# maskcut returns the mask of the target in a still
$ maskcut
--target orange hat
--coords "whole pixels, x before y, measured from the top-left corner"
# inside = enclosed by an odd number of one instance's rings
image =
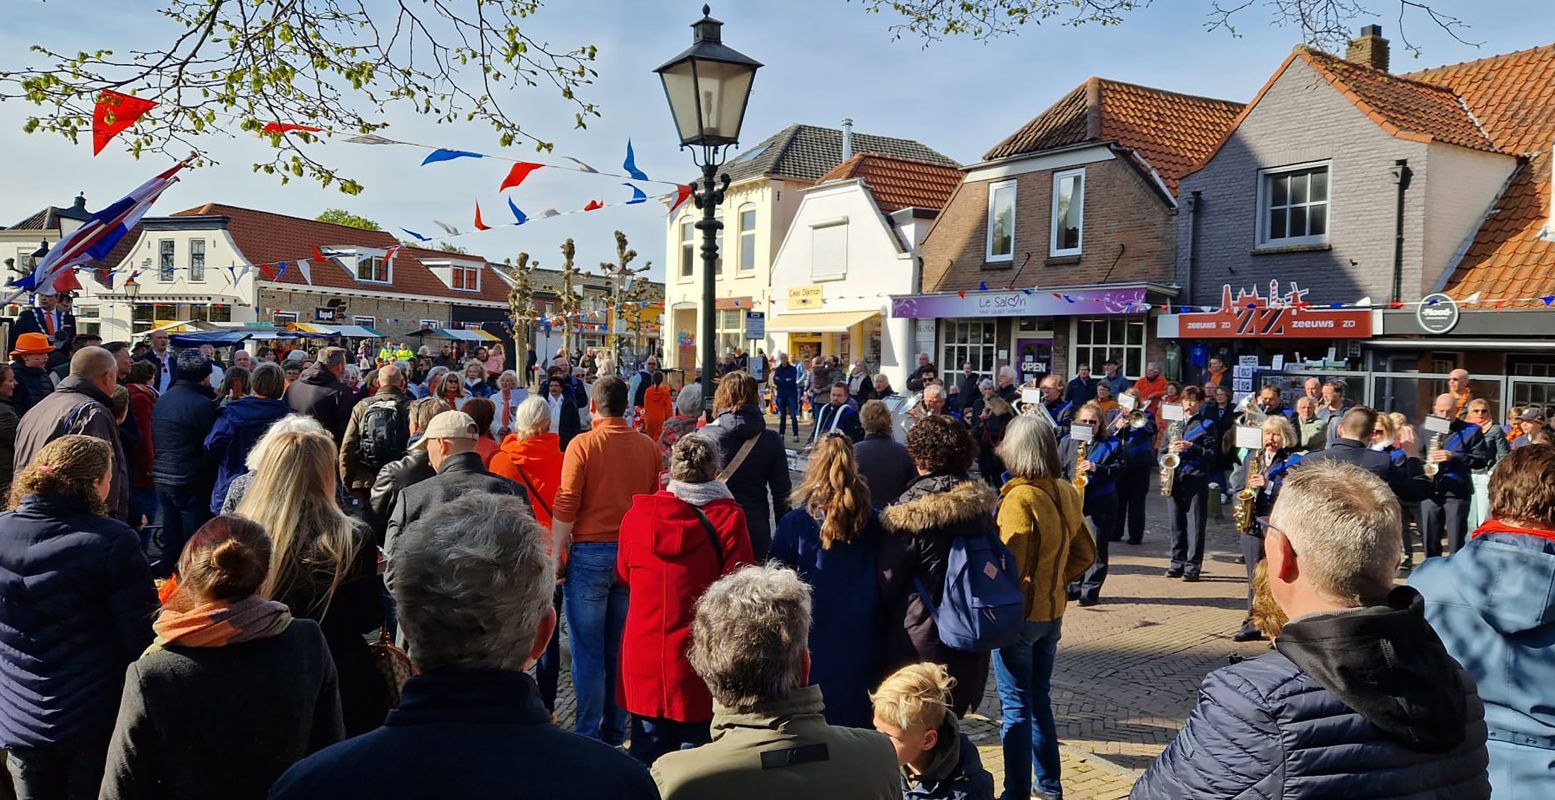
[[[46,335],[42,333],[30,332],[21,334],[17,340],[15,349],[11,352],[11,356],[18,356],[48,354],[53,352],[54,348]]]

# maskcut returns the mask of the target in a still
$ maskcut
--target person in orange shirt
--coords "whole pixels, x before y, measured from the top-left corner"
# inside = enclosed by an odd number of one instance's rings
[[[1224,377],[1227,373],[1227,369],[1222,358],[1218,356],[1211,356],[1208,363],[1208,367],[1203,378],[1202,383],[1206,386],[1211,386],[1218,387],[1222,385],[1230,386],[1224,382]]]
[[[1145,375],[1136,381],[1135,387],[1144,403],[1153,404],[1166,394],[1167,386],[1167,380],[1161,375],[1159,362],[1149,362],[1146,367]]]
[[[652,384],[644,393],[643,415],[644,419],[644,431],[646,435],[657,442],[666,420],[672,415],[674,410],[670,387],[664,384],[664,373],[657,371],[652,374]]]

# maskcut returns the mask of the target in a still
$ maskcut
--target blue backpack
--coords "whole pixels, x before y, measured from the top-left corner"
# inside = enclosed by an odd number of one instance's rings
[[[948,556],[943,595],[940,605],[936,608],[920,579],[915,578],[915,585],[921,599],[935,620],[941,642],[953,649],[970,652],[984,652],[1011,645],[1018,641],[1025,621],[1024,601],[1013,555],[998,537],[993,525],[985,525],[981,536],[954,537]]]

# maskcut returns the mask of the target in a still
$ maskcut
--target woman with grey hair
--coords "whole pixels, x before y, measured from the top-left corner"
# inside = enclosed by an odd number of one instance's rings
[[[684,436],[697,430],[703,407],[703,394],[700,384],[694,383],[680,389],[675,401],[675,414],[665,421],[658,439],[658,443],[667,465],[671,450],[677,441]]]
[[[810,590],[794,571],[774,566],[747,566],[711,585],[696,603],[689,660],[716,702],[712,725],[718,735],[712,742],[693,749],[666,753],[654,765],[654,776],[664,800],[712,800],[731,797],[790,797],[800,791],[812,797],[882,800],[902,797],[897,759],[891,741],[877,731],[827,725],[821,687],[807,684],[809,634],[812,612]],[[780,770],[767,767],[776,736],[783,743],[785,759]]]
[[[550,603],[555,572],[545,547],[547,537],[519,497],[474,492],[411,524],[395,549],[396,579],[393,592],[415,672],[404,684],[400,708],[389,713],[389,725],[324,750],[296,764],[271,789],[270,797],[280,800],[325,797],[418,798],[455,795],[470,798],[513,796],[515,785],[534,797],[647,799],[657,798],[648,770],[607,745],[558,729],[540,702],[534,680],[524,673],[550,641],[558,623]]]
[[[618,578],[629,588],[628,611],[620,647],[623,706],[632,715],[631,754],[647,766],[664,753],[708,742],[713,711],[711,695],[685,659],[694,604],[701,593],[721,576],[754,559],[744,512],[724,483],[718,480],[721,461],[719,444],[703,434],[683,436],[671,451],[669,488],[652,495],[637,495],[620,524],[617,563]]]
[[[1051,796],[1061,796],[1059,745],[1050,699],[1051,676],[1070,582],[1078,580],[1095,559],[1095,545],[1085,526],[1082,495],[1069,481],[1063,480],[1055,430],[1044,418],[1022,415],[1010,420],[997,453],[1012,477],[1002,485],[997,520],[1001,538],[1014,556],[1028,613],[1019,642],[996,651],[995,673],[1002,710],[1002,742],[1006,766],[1003,797],[1031,796],[1034,767],[1036,788]]]

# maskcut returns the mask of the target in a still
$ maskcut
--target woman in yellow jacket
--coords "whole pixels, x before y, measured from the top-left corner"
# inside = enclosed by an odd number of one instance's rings
[[[1025,599],[1026,621],[1020,642],[997,651],[994,664],[1003,717],[1001,736],[1005,762],[1004,797],[1032,797],[1034,771],[1037,796],[1061,797],[1059,746],[1050,698],[1050,685],[1069,583],[1078,579],[1095,559],[1095,546],[1084,525],[1083,496],[1070,482],[1062,479],[1055,431],[1049,422],[1034,416],[1017,416],[1007,427],[998,453],[1012,477],[1001,487],[1002,498],[997,517],[1001,538],[1015,556]]]

